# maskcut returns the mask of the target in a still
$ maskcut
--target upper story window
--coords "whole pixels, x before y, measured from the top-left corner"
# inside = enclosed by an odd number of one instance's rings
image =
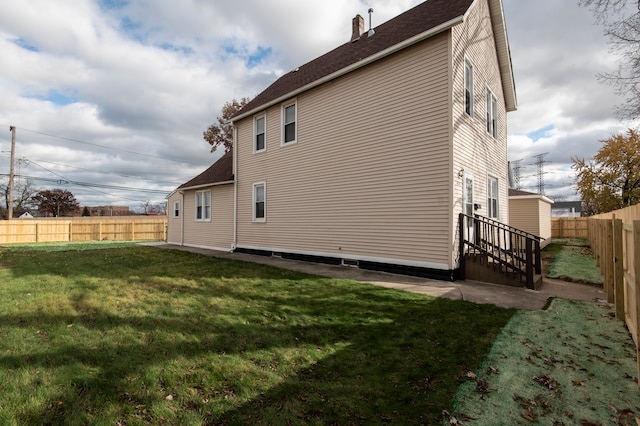
[[[266,185],[263,181],[259,183],[254,183],[253,188],[253,222],[264,222],[266,219]]]
[[[211,218],[211,191],[199,191],[195,193],[196,198],[195,199],[196,206],[195,207],[195,220],[200,221],[209,221]]]
[[[488,208],[487,217],[494,219],[499,219],[499,209],[498,200],[499,198],[498,179],[493,177],[488,177],[487,198],[487,202]]]
[[[297,130],[296,126],[297,116],[296,103],[294,102],[292,103],[283,105],[282,114],[282,121],[283,125],[282,134],[282,144],[296,143],[297,134]]]
[[[180,201],[174,201],[173,206],[173,217],[176,218],[180,217]]]
[[[264,151],[266,147],[265,142],[266,144],[266,116],[255,117],[254,126],[254,152]]]
[[[493,138],[497,138],[497,100],[494,94],[487,88],[486,109],[486,127],[487,131]]]
[[[473,67],[469,60],[465,58],[464,71],[464,109],[466,114],[473,117],[473,106],[474,102],[473,95]]]

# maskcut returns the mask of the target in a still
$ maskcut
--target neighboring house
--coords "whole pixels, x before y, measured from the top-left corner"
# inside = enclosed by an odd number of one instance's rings
[[[554,204],[552,200],[542,195],[521,190],[509,189],[509,225],[529,233],[542,237],[541,246],[543,247],[550,243],[552,235],[551,218],[551,214]]]
[[[582,201],[560,201],[553,204],[551,213],[552,217],[581,217],[582,213]]]
[[[232,118],[235,127],[233,183],[225,182],[186,183],[169,197],[169,211],[177,200],[185,211],[169,219],[169,242],[336,263],[450,279],[456,279],[459,263],[458,244],[460,212],[481,215],[508,222],[506,113],[516,109],[516,95],[501,0],[429,0],[366,33],[362,16],[353,19],[351,40],[324,55],[282,76]],[[215,243],[194,229],[206,229],[193,221],[194,191],[211,190],[213,211],[218,206],[227,213],[215,232],[233,232],[228,244]],[[224,194],[213,193],[213,189],[224,189]]]

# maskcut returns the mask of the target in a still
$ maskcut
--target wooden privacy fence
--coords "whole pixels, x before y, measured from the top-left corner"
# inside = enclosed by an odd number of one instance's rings
[[[632,210],[625,209],[603,215],[599,215],[588,219],[588,238],[595,257],[605,279],[604,287],[607,294],[608,302],[615,304],[616,317],[624,321],[632,336],[636,347],[636,354],[638,361],[638,375],[640,379],[640,289],[638,283],[640,276],[640,219],[640,209],[634,206]]]
[[[166,240],[167,217],[132,216],[128,217],[109,218],[105,217],[95,218],[71,218],[8,220],[0,221],[0,244],[51,242],[80,241],[95,241],[110,240],[114,241],[137,240]]]
[[[570,218],[555,217],[551,219],[552,238],[588,238],[588,222],[589,218],[584,217]]]

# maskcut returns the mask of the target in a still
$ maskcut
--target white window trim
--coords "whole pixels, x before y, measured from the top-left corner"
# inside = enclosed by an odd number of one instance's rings
[[[464,60],[463,75],[463,111],[465,115],[472,118],[474,115],[475,96],[474,95],[474,66],[472,62],[465,56]],[[470,110],[467,114],[466,102],[467,80],[467,71],[466,73],[467,65],[471,70],[470,93]]]
[[[267,212],[267,196],[266,181],[258,182],[253,183],[252,190],[252,222],[262,223],[266,222]],[[263,186],[264,200],[263,199],[264,206],[264,216],[260,218],[256,217],[256,187]]]
[[[267,143],[267,123],[266,114],[262,114],[260,115],[256,115],[254,118],[253,144],[253,153],[259,153],[264,152],[266,151]],[[264,148],[260,149],[261,150],[256,149],[256,139],[258,135],[257,130],[257,122],[260,118],[264,119]]]
[[[290,101],[282,104],[281,109],[281,146],[287,146],[292,145],[297,143],[298,135],[297,137],[298,131],[298,115],[297,98]],[[291,141],[285,142],[285,109],[293,105],[295,108],[295,126],[294,139]]]
[[[173,202],[173,218],[179,218],[180,216],[180,202],[181,201],[177,200]]]
[[[499,182],[499,178],[492,175],[487,175],[487,217],[492,219],[499,220],[500,216],[500,199],[499,192],[500,194]],[[494,216],[491,215],[491,200],[494,198],[491,198],[491,184],[492,180],[496,182],[496,192],[495,196],[496,204],[496,211]]]
[[[204,191],[196,191],[194,200],[195,206],[194,217],[195,221],[200,222],[211,222],[211,213],[212,209],[211,204],[212,200],[211,195],[211,190],[206,190]],[[202,194],[202,217],[198,219],[198,194]],[[209,193],[209,204],[208,215],[206,215],[206,211],[205,207],[206,207],[205,201],[206,199],[205,194]]]
[[[487,132],[492,138],[497,139],[498,135],[498,131],[497,102],[497,98],[491,89],[487,86],[487,91],[485,104],[486,112],[486,116],[485,127]]]

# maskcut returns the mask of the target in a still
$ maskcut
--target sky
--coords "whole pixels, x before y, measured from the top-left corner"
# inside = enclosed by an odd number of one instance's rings
[[[225,101],[255,96],[281,75],[350,40],[352,18],[359,13],[368,21],[367,9],[373,8],[373,28],[423,1],[419,0],[248,0],[63,0],[2,0],[0,8],[0,180],[8,176],[11,140],[10,125],[16,128],[16,173],[43,189],[61,188],[71,191],[82,206],[125,205],[140,212],[144,203],[161,204],[173,189],[203,171],[222,154],[219,150],[213,154],[201,135],[219,116]],[[595,76],[616,69],[616,58],[611,55],[602,27],[595,25],[591,11],[578,7],[577,0],[503,0],[517,91],[518,110],[508,114],[509,160],[520,160],[520,189],[538,191],[536,156],[543,154],[545,195],[569,200],[576,199],[571,157],[591,158],[602,145],[599,141],[635,125],[615,119],[614,107],[623,100]]]

